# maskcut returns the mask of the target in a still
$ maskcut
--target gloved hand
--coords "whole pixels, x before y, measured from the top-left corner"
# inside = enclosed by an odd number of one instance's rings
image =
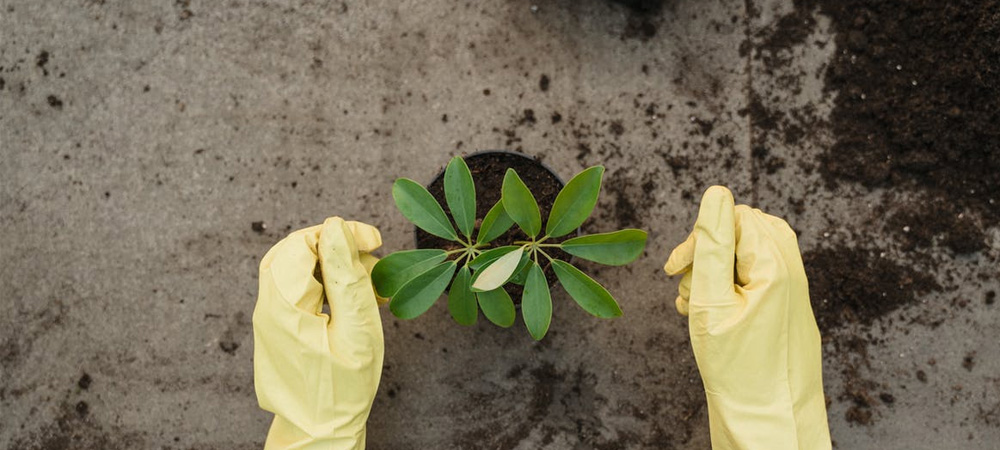
[[[821,341],[809,300],[807,282],[795,234],[785,221],[744,205],[735,206],[730,190],[714,185],[704,194],[694,231],[686,241],[673,250],[664,268],[668,275],[684,274],[676,303],[679,313],[689,316],[689,332],[695,356],[706,390],[713,449],[810,450],[831,448],[822,383]]]
[[[332,217],[322,225],[296,231],[275,245],[264,257],[260,265],[259,296],[253,317],[255,387],[260,407],[275,414],[264,449],[364,449],[366,440],[366,423],[380,379],[384,352],[383,335],[378,305],[369,274],[376,259],[367,253],[382,245],[380,234],[373,226]],[[322,312],[323,301],[329,302],[330,316]]]

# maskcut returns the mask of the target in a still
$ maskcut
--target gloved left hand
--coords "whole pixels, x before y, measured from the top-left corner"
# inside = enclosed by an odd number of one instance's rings
[[[384,353],[384,341],[377,299],[370,280],[370,270],[377,260],[368,253],[382,245],[378,229],[368,225],[332,217],[322,225],[296,231],[275,245],[264,257],[260,265],[259,296],[253,317],[255,387],[260,407],[275,414],[264,449],[364,449],[366,440],[366,423],[380,379]],[[329,302],[330,314],[322,313],[323,301]]]

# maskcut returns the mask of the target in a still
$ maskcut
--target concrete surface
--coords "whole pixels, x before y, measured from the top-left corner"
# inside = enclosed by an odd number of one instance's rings
[[[848,185],[830,191],[807,166],[833,139],[817,132],[793,147],[755,129],[744,110],[755,94],[777,111],[812,105],[821,120],[832,102],[819,74],[835,48],[822,15],[806,43],[782,51],[792,64],[775,72],[742,51],[792,8],[790,0],[677,0],[651,18],[601,0],[462,2],[433,0],[369,2],[0,0],[0,308],[0,448],[260,448],[271,416],[257,408],[253,390],[251,323],[258,259],[287,232],[339,214],[379,226],[388,252],[411,246],[411,228],[391,204],[390,184],[398,175],[429,181],[452,154],[507,147],[540,157],[565,178],[593,163],[609,167],[601,210],[586,226],[591,232],[638,225],[651,233],[646,257],[626,268],[590,268],[620,300],[626,317],[608,322],[586,316],[558,290],[551,334],[538,345],[519,327],[503,331],[483,321],[469,330],[452,324],[442,301],[423,317],[405,323],[385,312],[386,366],[368,430],[371,449],[533,448],[709,448],[703,393],[686,335],[686,321],[672,310],[676,284],[659,270],[670,248],[684,238],[694,218],[699,192],[712,183],[727,183],[741,200],[786,217],[801,234],[803,251],[833,240],[850,242],[852,229],[872,220],[871,205],[891,201],[891,194]],[[949,448],[994,449],[1000,441],[1000,323],[995,306],[946,307],[952,297],[978,298],[997,285],[998,228],[993,226],[987,253],[922,262],[966,287],[929,296],[896,315],[942,314],[940,327],[872,327],[882,344],[870,347],[869,377],[894,389],[896,399],[867,427],[846,422],[838,358],[828,355],[824,364],[832,432],[838,448],[926,449]],[[765,145],[789,163],[775,174],[764,174],[750,156],[753,145]],[[687,157],[686,170],[671,170],[670,157]],[[806,199],[804,212],[790,206],[788,196]],[[961,360],[974,350],[977,364],[966,371]],[[928,383],[914,380],[915,367],[926,367]],[[532,109],[538,123],[524,121],[525,109]],[[539,87],[542,74],[552,80],[546,92]],[[264,233],[250,228],[256,220],[267,224]]]

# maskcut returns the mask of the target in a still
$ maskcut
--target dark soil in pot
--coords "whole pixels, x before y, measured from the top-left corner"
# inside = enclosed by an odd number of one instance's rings
[[[553,203],[564,183],[556,174],[534,159],[517,153],[501,151],[489,151],[466,156],[465,160],[473,176],[476,189],[477,205],[475,238],[482,219],[490,209],[500,198],[503,179],[508,168],[514,169],[532,192],[539,206],[544,224]],[[417,248],[440,248],[450,250],[460,248],[460,244],[434,236],[415,227]],[[428,191],[434,196],[451,217],[444,194],[443,171],[427,186]],[[515,224],[510,230],[490,243],[491,247],[510,245],[515,241],[527,240],[525,236]],[[543,268],[551,290],[555,285],[557,280],[547,261],[539,261]],[[508,284],[506,288],[516,304],[520,303],[522,287],[514,284]],[[568,261],[571,256],[559,250],[547,251],[551,256]],[[546,241],[557,243],[571,236]]]

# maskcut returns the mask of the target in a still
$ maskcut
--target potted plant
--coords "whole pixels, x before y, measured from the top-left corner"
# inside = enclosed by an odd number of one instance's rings
[[[488,320],[501,327],[509,327],[514,323],[517,309],[510,292],[519,293],[521,316],[531,336],[538,341],[547,333],[553,313],[549,285],[556,281],[588,313],[601,318],[619,317],[622,312],[617,302],[606,289],[568,261],[571,256],[608,265],[625,265],[637,259],[644,250],[647,233],[636,229],[570,237],[590,215],[597,203],[604,171],[602,165],[585,169],[559,189],[553,201],[539,206],[535,196],[514,167],[504,169],[500,185],[477,195],[477,184],[465,159],[456,156],[448,164],[441,177],[432,186],[443,199],[449,213],[428,189],[411,179],[399,178],[394,183],[392,191],[395,202],[402,214],[418,228],[418,248],[393,253],[381,259],[372,270],[372,280],[378,295],[390,299],[390,311],[399,318],[411,319],[424,314],[447,289],[449,311],[456,322],[463,325],[475,324],[480,308]],[[481,175],[500,176],[496,167],[475,167]],[[469,160],[498,154],[491,152],[469,156]],[[488,207],[480,202],[489,197],[499,198]],[[499,153],[525,159],[520,154]],[[543,209],[547,217],[543,227]]]

